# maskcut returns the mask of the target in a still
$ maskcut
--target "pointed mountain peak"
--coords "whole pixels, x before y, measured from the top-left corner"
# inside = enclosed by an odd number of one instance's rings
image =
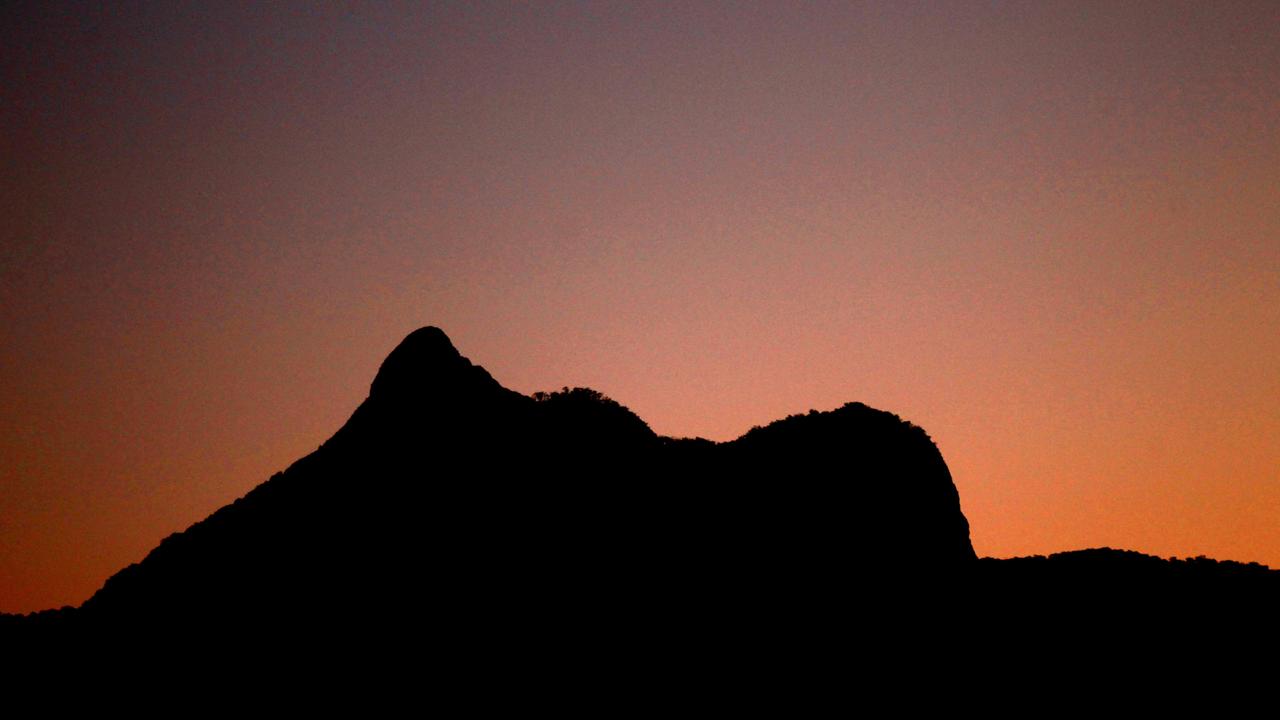
[[[385,359],[371,385],[370,397],[419,391],[446,385],[476,376],[471,363],[457,351],[448,337],[439,327],[427,326],[410,333]],[[482,373],[487,376],[481,368],[475,367]]]

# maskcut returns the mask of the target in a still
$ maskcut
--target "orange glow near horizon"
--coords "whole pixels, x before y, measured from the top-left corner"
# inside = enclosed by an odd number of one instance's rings
[[[1069,3],[1004,7],[951,3],[740,8],[733,4],[373,9],[363,12],[170,4],[146,11],[27,8],[0,30],[7,101],[0,104],[0,210],[0,613],[82,603],[108,576],[314,449],[338,429],[363,398],[382,358],[415,327],[439,325],[463,354],[518,392],[589,385],[632,409],[660,434],[727,439],[788,414],[861,400],[925,427],[950,465],[979,555],[1003,557],[1103,546],[1280,565],[1280,50],[1280,10],[1275,3]]]

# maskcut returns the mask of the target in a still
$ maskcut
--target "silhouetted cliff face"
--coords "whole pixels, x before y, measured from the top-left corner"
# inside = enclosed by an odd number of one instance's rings
[[[333,633],[399,618],[450,618],[447,632],[490,634],[556,627],[570,634],[604,626],[689,623],[713,610],[722,619],[772,606],[837,607],[876,592],[890,571],[942,576],[975,560],[956,490],[939,452],[921,428],[860,404],[787,418],[727,443],[660,438],[629,410],[588,389],[524,396],[503,388],[485,370],[462,357],[438,328],[424,328],[409,335],[384,361],[365,400],[342,429],[315,452],[194,526],[163,541],[147,558],[112,577],[81,609],[79,622],[93,628],[143,627],[206,631],[323,626]]]

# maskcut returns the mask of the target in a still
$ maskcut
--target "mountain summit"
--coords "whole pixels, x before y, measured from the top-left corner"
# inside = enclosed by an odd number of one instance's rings
[[[473,365],[457,351],[445,333],[437,327],[424,327],[408,335],[385,359],[371,384],[370,398],[388,397],[403,400],[421,400],[424,392],[453,392],[472,386],[492,387],[497,384],[482,368]]]

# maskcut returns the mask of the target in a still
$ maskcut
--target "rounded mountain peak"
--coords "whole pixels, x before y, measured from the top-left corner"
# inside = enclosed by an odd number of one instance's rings
[[[371,385],[370,393],[371,397],[392,393],[396,394],[449,383],[471,373],[472,364],[458,352],[446,334],[439,327],[427,326],[411,332],[385,359]]]

